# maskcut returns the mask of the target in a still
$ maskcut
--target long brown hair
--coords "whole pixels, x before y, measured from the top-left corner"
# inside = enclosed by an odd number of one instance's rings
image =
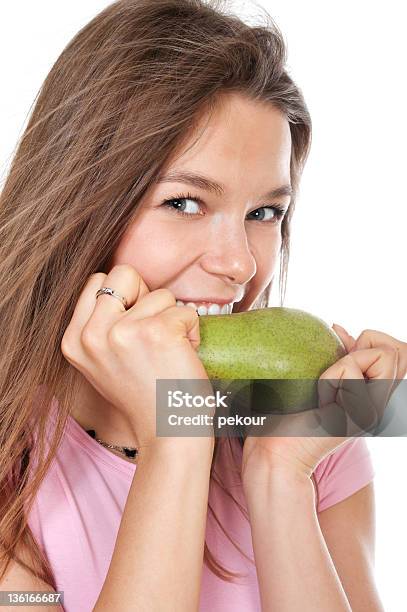
[[[78,32],[56,60],[37,95],[28,125],[19,141],[0,198],[0,329],[3,347],[0,353],[0,538],[2,578],[11,559],[16,559],[29,571],[56,589],[52,568],[35,541],[27,523],[28,511],[59,445],[75,392],[73,367],[64,359],[59,346],[84,284],[91,273],[105,270],[111,255],[136,213],[138,202],[152,184],[172,152],[194,131],[199,117],[211,115],[221,94],[236,92],[280,109],[290,124],[292,144],[290,172],[294,194],[281,228],[282,242],[280,257],[280,304],[284,299],[289,251],[289,232],[299,181],[311,144],[311,119],[301,92],[285,70],[286,50],[282,34],[266,11],[262,25],[248,25],[227,10],[227,2],[214,0],[119,0],[109,5]],[[60,412],[49,449],[45,445],[45,430],[53,396],[58,398]],[[230,581],[234,575],[217,563],[205,543],[204,560],[217,576]],[[252,307],[261,308],[269,305],[271,282]],[[216,438],[211,476],[222,488],[222,482],[214,467],[220,439]],[[18,551],[27,550],[30,561],[25,563]],[[32,478],[29,474],[34,460],[37,464]],[[34,444],[32,434],[34,424],[38,435]]]

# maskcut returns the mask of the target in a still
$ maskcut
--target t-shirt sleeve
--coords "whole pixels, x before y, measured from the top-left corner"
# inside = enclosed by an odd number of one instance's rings
[[[319,501],[317,508],[318,513],[348,497],[365,486],[374,479],[375,473],[371,455],[366,440],[362,437],[355,437],[340,447],[321,462],[314,471],[314,476],[317,484]]]

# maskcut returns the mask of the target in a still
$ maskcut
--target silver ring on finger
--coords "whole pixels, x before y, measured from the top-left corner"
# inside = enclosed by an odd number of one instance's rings
[[[122,296],[117,292],[113,289],[108,287],[104,287],[100,289],[99,289],[96,294],[96,300],[100,295],[104,294],[109,295],[116,298],[120,300],[124,306],[125,310],[127,310],[128,306],[126,298]]]

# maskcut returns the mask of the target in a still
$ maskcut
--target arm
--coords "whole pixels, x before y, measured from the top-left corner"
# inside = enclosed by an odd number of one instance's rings
[[[51,588],[49,584],[33,576],[22,564],[15,560],[11,560],[5,573],[0,583],[0,591],[38,591],[42,592],[55,593],[54,589]],[[32,562],[25,549],[18,543],[15,550],[16,555],[25,563],[30,567]],[[63,612],[64,610],[61,604],[53,605],[45,605],[40,606],[41,612]],[[5,604],[1,608],[2,612],[15,612],[17,606],[14,604],[9,606]],[[24,605],[22,604],[18,606],[18,612],[32,612],[32,605]],[[4,550],[0,549],[1,556],[4,554]]]
[[[318,514],[319,523],[325,540],[341,581],[348,597],[353,612],[384,612],[375,584],[374,573],[375,533],[375,518],[374,485],[371,481],[369,484],[340,502],[335,504]]]
[[[104,585],[94,608],[94,612],[117,610],[125,611],[136,610],[154,612],[170,611],[189,612],[198,609],[203,558],[210,472],[213,450],[213,440],[209,438],[181,438],[175,443],[160,438],[140,456],[126,503],[110,565]]]
[[[307,476],[288,469],[269,469],[263,466],[261,474],[257,480],[256,485],[243,481],[251,525],[254,553],[263,611],[291,612],[296,609],[305,612],[352,612],[348,599],[337,574],[319,525],[314,500],[314,490],[312,480]]]

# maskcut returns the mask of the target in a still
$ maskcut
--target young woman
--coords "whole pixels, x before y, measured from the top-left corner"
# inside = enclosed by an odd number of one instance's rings
[[[171,611],[306,611],[383,610],[374,583],[374,502],[372,462],[364,438],[249,437],[245,439],[204,437],[157,437],[155,429],[155,383],[158,378],[209,380],[196,351],[200,341],[198,312],[239,312],[266,306],[280,260],[280,291],[283,304],[288,257],[290,221],[311,138],[311,120],[301,93],[285,70],[285,48],[281,34],[271,19],[263,26],[250,27],[215,3],[198,0],[119,0],[106,8],[78,33],[61,54],[44,83],[0,197],[0,315],[2,343],[0,375],[1,591],[64,591],[63,609],[69,612],[116,610]],[[326,378],[403,378],[407,368],[407,344],[378,331],[364,331],[357,340],[335,326],[349,353],[321,375]]]

